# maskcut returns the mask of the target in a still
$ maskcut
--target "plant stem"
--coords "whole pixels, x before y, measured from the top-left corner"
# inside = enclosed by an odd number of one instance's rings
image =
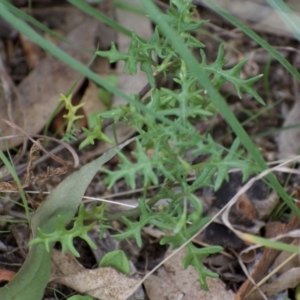
[[[122,219],[122,217],[131,218],[133,219],[139,217],[141,212],[139,207],[138,207],[125,211],[113,214],[113,215],[106,216],[106,220],[110,222],[113,221]],[[158,193],[148,201],[147,204],[150,208],[154,206],[161,198],[159,193]]]

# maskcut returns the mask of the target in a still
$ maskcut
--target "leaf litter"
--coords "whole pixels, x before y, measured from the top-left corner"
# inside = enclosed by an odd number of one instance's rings
[[[36,134],[43,128],[56,106],[59,94],[66,92],[80,75],[61,63],[53,61],[51,57],[41,58],[34,69],[17,86],[17,80],[13,81],[10,73],[2,65],[0,75],[3,88],[5,92],[0,111],[0,118],[15,122],[27,133]],[[260,134],[281,126],[297,125],[297,117],[299,113],[298,101],[293,101],[295,91],[290,89],[289,76],[278,64],[273,63],[269,74],[270,88],[267,94],[263,86],[258,85],[257,89],[275,99],[284,98],[286,103],[269,110],[263,118],[246,122],[244,126],[248,133],[256,137],[257,144],[270,162],[279,153],[281,158],[286,158],[287,154],[294,155],[299,151],[298,137],[298,129],[282,131],[279,135],[259,136]],[[221,280],[209,280],[210,293],[199,290],[195,274],[190,269],[183,271],[181,267],[180,252],[165,263],[158,271],[156,275],[151,275],[144,283],[148,297],[152,299],[159,299],[163,293],[170,299],[215,299],[225,298],[232,299],[237,291],[235,299],[244,299],[245,295],[253,285],[249,280],[242,284],[229,282],[233,274],[241,272],[238,268],[224,275],[220,272],[221,277],[232,290],[227,291]],[[54,263],[62,268],[62,274],[56,276],[56,281],[82,293],[86,293],[100,299],[125,299],[136,287],[139,280],[125,276],[111,269],[88,269],[79,264],[73,257],[55,250],[52,255],[53,262],[57,259],[55,255],[64,257],[61,261]],[[215,27],[206,27],[217,36],[225,37],[228,44],[227,50],[237,62],[241,57],[252,55],[252,66],[262,68],[269,58],[244,36],[235,34],[229,24],[223,22],[210,12],[201,8],[201,14],[210,16]],[[267,28],[263,24],[268,20],[267,34],[263,36],[275,45],[297,47],[296,43],[290,37],[290,33],[278,24],[276,19],[270,15],[266,19],[263,15],[274,13],[264,4],[259,15],[252,13],[257,11],[251,2],[246,16],[238,6],[230,4],[229,9],[236,8],[234,14],[245,20],[251,19],[253,28],[259,30]],[[66,39],[70,41],[82,42],[81,46],[90,49],[94,48],[94,38],[96,34],[92,29],[97,28],[96,22],[88,18],[84,18],[83,23],[67,34]],[[266,295],[277,293],[285,289],[293,288],[299,281],[299,269],[286,269],[274,282],[263,285],[261,289]],[[119,74],[122,67],[118,65],[116,71],[107,65],[105,70],[99,71],[100,75],[116,74],[119,87],[128,93],[140,91],[146,83],[142,80],[133,79],[125,74]],[[268,273],[275,256],[279,256],[279,251],[265,249],[251,276],[256,282],[260,280],[264,273]],[[258,105],[245,97],[241,106],[236,105],[236,96],[229,87],[224,87],[223,92],[231,93],[230,104],[242,122],[247,120],[246,109],[251,110],[254,114],[259,111]],[[90,106],[85,113],[107,109],[96,101],[98,89],[90,82],[83,93],[82,102],[88,101]],[[212,135],[223,145],[229,145],[233,139],[231,133],[225,137],[229,130],[220,117],[212,126]],[[118,11],[118,21],[123,19],[129,23],[123,25],[134,29],[133,25],[147,31],[151,30],[150,24],[145,24],[145,18],[127,17],[124,11]],[[106,151],[111,146],[99,142],[95,148],[84,151],[81,160],[83,164]],[[233,212],[235,217],[240,213],[248,213],[252,216],[254,201],[244,197],[239,200]],[[94,196],[93,190],[112,194],[115,199],[126,189],[123,182],[116,184],[112,191],[107,191],[94,182],[89,189],[89,193]],[[113,137],[115,129],[119,141],[127,140],[135,132],[121,125],[116,130],[112,125],[107,129],[108,135]],[[91,60],[91,55],[64,44],[71,54],[86,64]],[[28,64],[34,59],[34,51],[24,39],[22,45]],[[279,232],[300,228],[295,217],[290,222],[282,223]],[[208,59],[216,53],[216,42],[207,38]],[[33,220],[32,228],[35,233],[37,224],[42,224],[47,217],[38,214]],[[16,129],[12,130],[11,127],[1,124],[2,135],[16,134]],[[36,251],[33,246],[27,260],[33,259],[33,255],[43,251],[40,246]],[[49,256],[45,255],[40,261],[40,265],[50,266]],[[9,148],[21,143],[23,139],[13,139],[8,142]],[[125,37],[118,34],[117,39],[119,49],[126,43],[121,39]],[[15,188],[12,183],[4,182],[3,187],[6,191]],[[296,174],[288,188],[293,191],[298,178]],[[136,262],[143,252],[139,250],[136,256],[131,255],[132,261]],[[282,110],[293,108],[286,114],[285,121],[280,115]],[[115,291],[115,283],[123,281],[123,288]],[[257,292],[247,299],[258,299],[262,296]],[[31,163],[35,160],[32,156],[29,160],[27,175],[30,171]],[[75,91],[79,93],[83,83],[82,78]],[[137,195],[128,193],[130,200],[134,202]],[[153,232],[148,231],[144,238],[151,239]],[[112,104],[120,103],[121,99],[112,99]],[[41,180],[41,175],[36,174],[35,181]],[[35,11],[41,15],[44,9],[39,9]],[[46,204],[42,204],[38,211],[42,211]],[[76,212],[68,212],[69,219]],[[147,259],[156,259],[150,253]],[[229,242],[224,248],[232,249]],[[229,1],[222,1],[223,5],[228,5]],[[57,271],[51,270],[52,278]],[[208,198],[217,196],[211,193]],[[126,150],[125,154],[130,156],[130,152]],[[287,57],[293,54],[286,52]],[[231,243],[233,237],[228,236]],[[70,271],[66,263],[70,263]],[[283,41],[278,35],[283,35]],[[118,224],[113,224],[117,230]],[[286,242],[292,243],[292,238]],[[52,84],[45,84],[46,80]],[[112,162],[110,168],[115,167]],[[103,180],[97,176],[97,180]],[[161,258],[164,250],[160,254]]]

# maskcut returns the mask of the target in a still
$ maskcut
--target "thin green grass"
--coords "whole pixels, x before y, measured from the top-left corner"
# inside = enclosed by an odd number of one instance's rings
[[[23,204],[24,209],[26,214],[28,223],[30,223],[30,219],[29,208],[27,202],[27,201],[24,190],[23,190],[21,182],[15,169],[12,163],[12,161],[11,163],[0,149],[0,159],[4,164],[12,176],[19,189],[20,194]]]
[[[289,244],[284,243],[263,238],[260,237],[247,234],[243,234],[243,235],[245,239],[246,240],[252,243],[253,243],[270,248],[276,249],[278,250],[290,252],[295,253],[299,253],[299,247],[295,245]]]
[[[141,7],[137,6],[124,2],[126,1],[120,0],[115,0],[114,3],[115,7],[123,10],[126,11],[132,12],[132,13],[145,16],[148,13]]]
[[[300,127],[300,123],[297,123],[295,124],[283,127],[271,129],[255,135],[254,134],[253,139],[269,136],[273,136],[283,131],[289,130],[291,129],[298,128]]]
[[[240,139],[245,147],[259,166],[260,166],[262,171],[269,168],[268,167],[260,152],[254,144],[249,136],[245,131],[232,112],[223,98],[214,88],[203,70],[199,69],[197,61],[177,36],[175,31],[171,27],[162,17],[162,15],[158,8],[151,1],[145,0],[141,0],[145,8],[148,12],[152,20],[160,26],[162,31],[167,35],[170,41],[184,60],[185,60],[187,66],[199,81],[206,89],[212,100],[215,105],[222,114],[224,118],[231,127],[232,129]],[[291,64],[284,59],[278,52],[265,41],[238,21],[225,12],[221,11],[219,7],[213,6],[222,16],[226,17],[235,23],[235,25],[244,31],[252,38],[260,41],[262,46],[267,49],[274,56],[295,76],[300,80],[300,74],[293,68]],[[273,187],[295,213],[300,217],[300,212],[294,203],[292,198],[287,194],[273,173],[269,173],[267,177]],[[207,2],[211,5],[211,1],[204,1]]]
[[[299,17],[295,14],[293,12],[286,3],[285,3],[281,0],[267,0],[268,3],[273,7],[276,12],[289,28],[295,37],[300,41],[300,21]]]
[[[280,53],[265,40],[252,30],[243,23],[223,9],[216,5],[213,0],[203,0],[205,3],[213,9],[225,19],[227,20],[242,31],[247,35],[253,40],[256,42],[268,52],[270,53],[270,55],[280,62],[284,68],[285,67],[300,83],[300,74]]]
[[[13,5],[6,1],[3,1],[7,9],[17,17],[25,21],[39,29],[60,41],[64,42],[68,44],[69,44],[69,42],[61,36],[37,20],[21,10],[17,8]]]
[[[162,17],[161,13],[151,1],[141,0],[145,8],[155,22],[160,25],[165,34],[167,34],[171,42],[185,61],[190,70],[192,71],[210,95],[213,102],[218,109],[223,115],[225,119],[240,139],[253,158],[261,168],[262,171],[268,167],[257,148],[229,108],[227,104],[222,97],[214,88],[204,72],[204,71],[197,67],[198,63],[193,56],[177,36],[175,31],[170,26]],[[153,115],[159,120],[167,124],[175,126],[171,121],[161,115],[156,114],[151,110],[142,104],[113,86],[63,51],[43,38],[22,21],[9,12],[4,2],[0,4],[0,15],[9,23],[20,30],[24,34],[28,36],[41,47],[69,65],[110,92],[115,94],[124,99],[139,109],[149,114]],[[282,57],[280,53],[273,48],[268,43],[247,27],[227,13],[223,10],[206,0],[216,11],[242,30],[263,47],[273,56],[300,81],[300,75],[287,60]],[[273,174],[269,174],[268,178],[276,191],[286,202],[293,211],[300,217],[300,213],[290,197],[286,193]],[[115,27],[117,26],[105,17],[101,16],[101,20]],[[81,1],[69,1],[75,5],[81,5]]]
[[[145,0],[141,0],[145,9],[154,22],[158,24],[186,64],[188,68],[195,76],[199,82],[206,90],[213,102],[230,126],[232,131],[237,135],[251,155],[253,159],[260,167],[262,171],[268,168],[268,167],[261,154],[253,142],[254,137],[250,137],[243,128],[244,125],[256,119],[279,103],[276,103],[263,109],[255,114],[251,115],[249,119],[243,123],[240,123],[232,112],[224,99],[213,86],[205,71],[200,68],[198,62],[183,43],[154,4],[153,1]],[[20,18],[34,24],[32,20],[26,17],[22,14],[18,14],[11,9],[10,4],[5,1],[0,2],[0,16],[21,32],[29,37],[44,49],[78,71],[83,75],[92,80],[110,92],[115,94],[121,97],[142,111],[155,117],[155,119],[169,125],[176,126],[172,121],[161,114],[156,113],[133,98],[127,95],[117,88],[91,71],[87,67],[75,60],[66,53],[46,40],[34,31],[24,22]],[[213,4],[212,1],[206,0],[204,1],[211,4],[218,13],[229,20],[256,41],[282,64],[296,78],[300,81],[300,74],[279,53],[265,41],[252,31],[237,20]],[[69,0],[70,3],[113,28],[127,35],[131,36],[131,31],[121,26],[120,25],[82,1]],[[300,218],[300,212],[294,204],[292,199],[285,191],[272,173],[267,176],[269,183],[285,201],[285,202]],[[28,220],[30,216],[24,192],[21,188],[21,184],[13,165],[0,150],[0,158],[8,169],[19,186],[21,195]],[[274,247],[281,250],[298,251],[296,247],[284,245],[281,243],[268,241],[260,238],[250,237],[250,238],[263,245]],[[270,87],[267,78],[264,83],[265,89],[270,95]],[[265,74],[269,74],[270,62],[265,69]],[[144,198],[146,198],[146,188],[144,191]],[[276,213],[281,212],[279,207]],[[143,14],[143,9],[138,12]],[[271,133],[275,133],[274,129]]]
[[[91,16],[96,19],[106,24],[117,31],[118,31],[128,36],[131,36],[131,31],[121,25],[110,18],[106,16],[106,15],[95,9],[91,6],[84,2],[79,0],[68,0],[68,2]]]
[[[34,42],[42,48],[67,64],[77,71],[91,80],[95,82],[111,93],[116,95],[130,103],[137,108],[153,116],[164,123],[169,125],[178,126],[165,117],[160,114],[157,114],[147,107],[133,98],[127,95],[122,91],[111,84],[92,71],[86,66],[79,62],[75,59],[59,48],[51,43],[34,31],[31,27],[21,20],[16,17],[11,13],[9,11],[3,3],[0,3],[0,16],[15,28],[18,28],[19,31],[25,35],[31,38],[33,42]]]

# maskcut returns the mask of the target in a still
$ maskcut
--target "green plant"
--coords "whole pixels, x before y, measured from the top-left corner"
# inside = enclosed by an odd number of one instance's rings
[[[138,109],[134,104],[114,108],[99,115],[102,119],[111,118],[116,122],[122,120],[134,128],[138,133],[136,144],[136,150],[133,154],[136,162],[132,162],[122,153],[118,154],[121,161],[118,171],[102,170],[108,174],[105,181],[110,188],[117,180],[124,179],[133,190],[136,186],[136,177],[142,177],[145,191],[150,184],[160,184],[161,188],[157,195],[157,199],[166,198],[171,199],[169,205],[161,211],[151,209],[155,202],[146,205],[146,191],[143,198],[139,200],[140,213],[138,222],[125,217],[122,218],[127,228],[123,233],[115,235],[116,238],[134,237],[138,245],[141,246],[141,229],[148,224],[152,224],[162,229],[172,233],[161,240],[162,244],[171,243],[173,248],[177,248],[186,242],[206,224],[209,219],[202,216],[202,207],[194,192],[205,186],[213,186],[215,190],[219,188],[224,179],[228,179],[228,170],[234,167],[241,169],[246,180],[251,173],[259,171],[258,165],[248,157],[238,138],[233,142],[231,149],[225,149],[218,144],[208,135],[199,135],[194,126],[194,121],[205,120],[218,111],[207,92],[187,66],[185,60],[181,58],[176,48],[169,40],[168,35],[164,35],[158,25],[152,36],[146,41],[141,40],[136,34],[132,32],[132,41],[127,53],[120,53],[113,43],[109,51],[98,51],[97,54],[108,58],[111,63],[121,60],[125,61],[124,72],[135,74],[138,67],[146,73],[151,87],[149,95],[143,102],[152,113]],[[237,93],[241,98],[243,92],[249,93],[262,104],[263,101],[252,86],[262,76],[258,76],[246,80],[240,79],[240,72],[246,60],[241,61],[231,69],[225,69],[224,48],[221,44],[214,64],[207,63],[203,44],[194,37],[193,33],[205,23],[194,18],[192,8],[192,1],[183,1],[171,0],[170,9],[163,17],[176,32],[181,41],[192,51],[200,51],[201,58],[198,67],[206,73],[215,89],[219,90],[225,82],[230,82],[235,86]],[[190,264],[196,268],[202,288],[207,289],[205,280],[206,276],[217,276],[204,268],[201,262],[201,258],[221,250],[220,246],[200,249],[189,243],[187,247],[187,255],[183,262],[184,269]],[[174,82],[177,86],[175,90],[164,88],[157,88],[156,78],[160,78],[160,74],[172,74]],[[201,155],[209,156],[208,160],[200,164],[193,164],[193,158]],[[196,172],[197,178],[192,184],[188,184],[186,180],[191,171]],[[173,120],[170,124],[156,121],[157,115]],[[138,101],[142,101],[136,93],[133,97]],[[192,212],[188,212],[187,207],[193,207]],[[180,188],[175,193],[175,188],[178,184]],[[150,149],[152,152],[151,156],[147,154]],[[215,180],[212,178],[217,173]],[[164,178],[161,182],[158,178]]]
[[[261,168],[248,156],[238,137],[228,150],[218,144],[207,134],[200,135],[196,130],[194,123],[211,117],[218,111],[206,89],[189,69],[185,60],[181,57],[167,35],[166,36],[158,25],[151,36],[146,42],[133,32],[131,44],[127,53],[121,53],[113,43],[109,51],[96,51],[97,55],[107,57],[111,63],[121,60],[125,61],[124,73],[136,74],[138,66],[147,75],[150,86],[150,95],[144,100],[137,94],[131,96],[132,102],[125,106],[115,107],[98,115],[99,120],[113,119],[115,123],[122,120],[137,131],[136,150],[133,154],[135,162],[131,162],[123,153],[118,153],[121,162],[117,171],[102,169],[107,175],[105,182],[109,188],[122,178],[130,188],[135,189],[137,177],[141,177],[145,191],[139,202],[139,209],[122,218],[126,228],[123,233],[113,235],[117,239],[134,238],[139,246],[142,246],[141,231],[147,224],[151,224],[169,233],[161,240],[161,244],[171,244],[174,249],[189,241],[210,219],[202,216],[202,205],[194,193],[200,188],[207,186],[213,186],[215,190],[219,188],[224,179],[228,179],[228,170],[234,167],[241,169],[245,180],[253,173],[258,172]],[[238,95],[242,98],[242,93],[250,93],[259,103],[264,102],[252,86],[261,76],[244,80],[240,78],[240,72],[247,60],[242,60],[232,69],[225,69],[224,46],[220,45],[216,60],[211,64],[207,62],[203,44],[194,37],[193,33],[205,23],[193,17],[192,1],[171,0],[170,9],[163,17],[177,34],[180,39],[191,51],[200,52],[200,61],[197,67],[206,73],[215,89],[219,90],[225,82],[231,82],[235,87]],[[207,270],[200,260],[210,254],[220,251],[222,247],[216,246],[200,249],[188,242],[186,257],[183,262],[184,269],[191,265],[198,271],[200,284],[204,290],[208,288],[205,280],[207,276],[216,277],[217,275]],[[44,234],[39,231],[39,236],[32,243],[43,242],[47,249],[49,243],[60,241],[64,249],[68,249],[78,255],[70,243],[76,232],[77,237],[81,234],[74,230],[78,222],[78,218],[73,229],[68,232],[59,226],[54,234]],[[165,74],[171,74],[177,89],[158,88],[156,83]],[[147,189],[152,184],[160,184],[161,188],[153,201],[146,203]],[[171,199],[168,206],[158,210],[152,207],[161,198]],[[193,165],[193,159],[201,155],[209,157],[205,162]],[[81,147],[87,144],[90,137],[92,143],[95,137],[92,132],[85,130],[87,138]],[[186,180],[190,173],[195,171],[197,178],[191,185]],[[136,103],[144,103],[141,109]],[[100,124],[96,129],[101,132]],[[131,220],[134,215],[138,220]],[[101,219],[102,224],[107,219]],[[152,155],[147,154],[151,149]]]
[[[252,86],[261,76],[245,80],[240,79],[239,73],[245,63],[244,59],[232,69],[225,69],[224,50],[223,45],[220,46],[216,60],[210,64],[206,61],[204,45],[192,35],[205,23],[193,18],[192,1],[171,0],[170,11],[162,15],[153,5],[152,1],[142,0],[152,19],[158,24],[151,38],[146,41],[142,39],[133,32],[131,45],[127,53],[120,53],[114,44],[107,52],[98,51],[97,54],[106,57],[112,62],[125,61],[125,70],[134,75],[138,67],[147,74],[150,86],[150,96],[144,99],[137,94],[128,96],[43,39],[18,19],[14,19],[8,11],[14,11],[8,3],[0,4],[0,15],[49,51],[109,91],[122,97],[128,101],[128,105],[114,108],[98,115],[95,131],[86,131],[87,137],[85,143],[92,143],[103,134],[101,124],[104,119],[112,119],[115,123],[121,120],[137,130],[136,150],[133,154],[135,162],[131,162],[126,156],[119,152],[121,163],[117,171],[102,169],[107,175],[106,182],[109,188],[118,180],[125,180],[129,187],[135,188],[137,177],[142,177],[144,192],[139,202],[139,207],[122,214],[111,215],[102,208],[87,212],[81,207],[72,230],[65,230],[64,226],[71,221],[80,200],[75,190],[76,184],[72,184],[74,200],[71,211],[61,204],[66,200],[54,193],[48,198],[48,202],[38,211],[32,221],[32,227],[35,239],[31,242],[32,248],[27,260],[17,278],[9,284],[10,290],[0,291],[2,298],[15,292],[17,300],[24,296],[24,291],[31,297],[30,279],[43,275],[44,285],[46,285],[50,265],[48,249],[57,241],[62,242],[62,248],[77,254],[73,246],[73,237],[79,236],[89,241],[86,233],[90,226],[83,226],[83,220],[99,220],[102,228],[107,228],[110,220],[122,219],[127,228],[121,233],[114,235],[120,239],[131,237],[135,239],[138,245],[142,244],[141,231],[145,225],[152,224],[165,231],[167,235],[161,240],[161,244],[171,244],[174,249],[186,244],[187,254],[183,261],[183,266],[193,265],[198,272],[200,285],[207,290],[206,277],[216,277],[200,263],[203,257],[221,250],[218,246],[200,249],[189,243],[191,239],[210,219],[202,216],[202,205],[194,193],[200,188],[207,186],[220,187],[223,180],[228,178],[228,169],[235,167],[241,169],[245,180],[251,174],[266,168],[265,162],[220,95],[218,91],[225,82],[230,82],[234,85],[239,96],[243,93],[249,93],[259,102],[264,103]],[[208,118],[220,111],[238,137],[228,150],[218,144],[207,134],[200,135],[195,128],[194,123]],[[172,75],[176,89],[157,88],[157,83],[165,74]],[[271,173],[268,178],[278,192],[292,208],[294,205]],[[147,188],[153,184],[161,185],[159,191],[150,201],[146,202]],[[171,199],[166,207],[153,207],[162,198]],[[76,109],[70,105],[69,110],[72,114],[67,117],[72,124],[76,117]],[[192,171],[198,177],[191,185],[186,180]],[[110,25],[126,34],[131,34],[128,30],[119,27],[110,20]],[[193,159],[199,156],[207,157],[205,162],[194,164]],[[30,277],[21,287],[15,282],[29,275]],[[66,184],[71,182],[71,178],[60,187],[65,195],[68,190]],[[88,8],[84,2],[74,0],[68,2]],[[196,61],[191,52],[200,52],[200,62]],[[34,261],[38,262],[35,271],[30,264]],[[274,56],[278,55],[274,49],[269,48]],[[82,175],[76,177],[78,186]],[[69,102],[66,96],[63,101]],[[45,265],[48,273],[44,273]],[[36,295],[41,295],[40,289]],[[286,63],[282,57],[281,62]],[[94,14],[93,10],[88,11]]]

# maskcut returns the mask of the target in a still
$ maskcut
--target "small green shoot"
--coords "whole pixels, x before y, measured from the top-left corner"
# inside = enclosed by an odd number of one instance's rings
[[[129,275],[130,271],[130,266],[129,261],[125,254],[122,250],[114,250],[116,251],[112,251],[104,255],[99,264],[99,267],[112,267],[116,269],[125,274]]]
[[[76,121],[83,118],[85,116],[80,115],[76,115],[77,111],[84,106],[84,103],[79,104],[75,106],[72,103],[72,94],[65,95],[61,94],[59,100],[59,102],[62,102],[68,112],[67,114],[63,116],[66,120],[67,118],[67,130],[65,131],[69,132],[71,129],[75,121]]]

